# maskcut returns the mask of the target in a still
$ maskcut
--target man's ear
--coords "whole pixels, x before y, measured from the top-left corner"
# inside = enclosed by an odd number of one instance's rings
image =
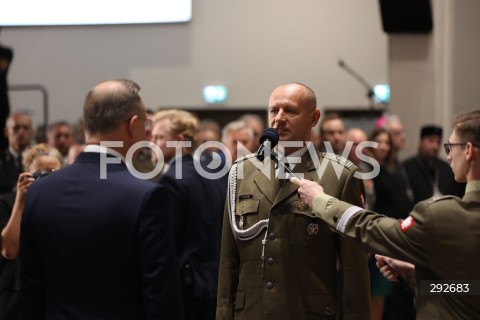
[[[135,122],[138,121],[138,116],[134,115],[129,120],[127,124],[127,133],[129,137],[133,137],[134,129]]]
[[[466,160],[469,161],[473,160],[476,155],[475,156],[476,151],[480,156],[480,151],[477,151],[474,149],[476,148],[472,143],[468,142],[466,146]]]
[[[321,113],[319,109],[317,107],[314,111],[312,119],[312,128],[316,126],[319,120]]]

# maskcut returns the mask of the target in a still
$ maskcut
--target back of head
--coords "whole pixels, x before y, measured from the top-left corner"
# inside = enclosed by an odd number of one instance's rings
[[[95,135],[109,133],[115,130],[125,121],[131,116],[138,112],[142,112],[142,100],[139,94],[140,88],[138,84],[130,80],[121,79],[119,80],[109,80],[101,82],[88,92],[84,105],[84,125],[86,134],[91,135]]]

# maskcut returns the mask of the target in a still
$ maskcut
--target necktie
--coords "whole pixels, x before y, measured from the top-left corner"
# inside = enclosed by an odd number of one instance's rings
[[[23,163],[22,165],[23,159],[21,154],[17,157],[16,162],[16,166],[19,171],[23,171]]]

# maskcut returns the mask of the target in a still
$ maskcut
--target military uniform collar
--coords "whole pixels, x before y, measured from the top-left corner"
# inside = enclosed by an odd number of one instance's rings
[[[467,183],[465,193],[467,193],[473,191],[480,191],[480,180],[475,180]]]
[[[282,160],[286,158],[286,162],[289,163],[290,169],[293,170],[297,163],[293,160],[296,159],[301,158],[303,162],[303,157],[307,150],[307,148],[306,146],[292,153],[285,157],[279,149],[278,156],[278,157],[281,161]]]

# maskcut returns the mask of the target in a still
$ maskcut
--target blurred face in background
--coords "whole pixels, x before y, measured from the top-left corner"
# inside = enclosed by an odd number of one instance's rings
[[[5,130],[5,134],[8,139],[9,144],[13,149],[15,151],[19,153],[23,152],[30,144],[33,134],[32,123],[31,118],[26,115],[18,113],[14,113],[7,119]]]
[[[322,128],[322,138],[323,142],[328,141],[332,144],[333,149],[336,154],[342,154],[345,144],[345,127],[343,121],[340,119],[333,119],[327,121],[323,123]]]
[[[230,153],[232,157],[232,161],[237,160],[238,156],[237,148],[244,148],[243,154],[254,152],[254,145],[253,134],[250,128],[246,127],[238,130],[233,130],[229,132],[228,137],[224,142]]]
[[[365,132],[364,131],[359,129],[354,128],[350,130],[349,130],[346,136],[346,141],[352,141],[353,143],[349,153],[349,158],[353,163],[357,164],[361,161],[360,160],[356,155],[355,153],[357,148],[360,143],[365,141],[367,140],[367,136]]]
[[[389,136],[387,132],[383,132],[374,137],[373,141],[378,143],[378,147],[376,148],[372,148],[372,151],[375,158],[381,165],[385,162],[391,147]]]
[[[391,144],[395,152],[403,149],[405,146],[406,140],[406,136],[404,128],[402,124],[398,121],[394,121],[389,124],[389,128],[388,130],[392,138]]]
[[[72,130],[69,125],[61,124],[54,127],[48,132],[47,137],[47,141],[49,145],[57,149],[65,157],[68,153],[69,149],[73,143],[73,134]]]
[[[428,135],[422,138],[420,142],[419,148],[419,152],[421,156],[430,157],[430,158],[434,158],[438,157],[438,155],[441,145],[441,138],[439,135],[431,134],[433,135]]]
[[[153,127],[152,134],[152,142],[156,144],[160,149],[164,157],[164,162],[167,163],[175,157],[175,148],[166,146],[167,141],[179,141],[178,136],[171,134],[171,120],[167,118],[157,121]],[[155,156],[155,151],[151,154]],[[157,159],[153,159],[154,161]]]

